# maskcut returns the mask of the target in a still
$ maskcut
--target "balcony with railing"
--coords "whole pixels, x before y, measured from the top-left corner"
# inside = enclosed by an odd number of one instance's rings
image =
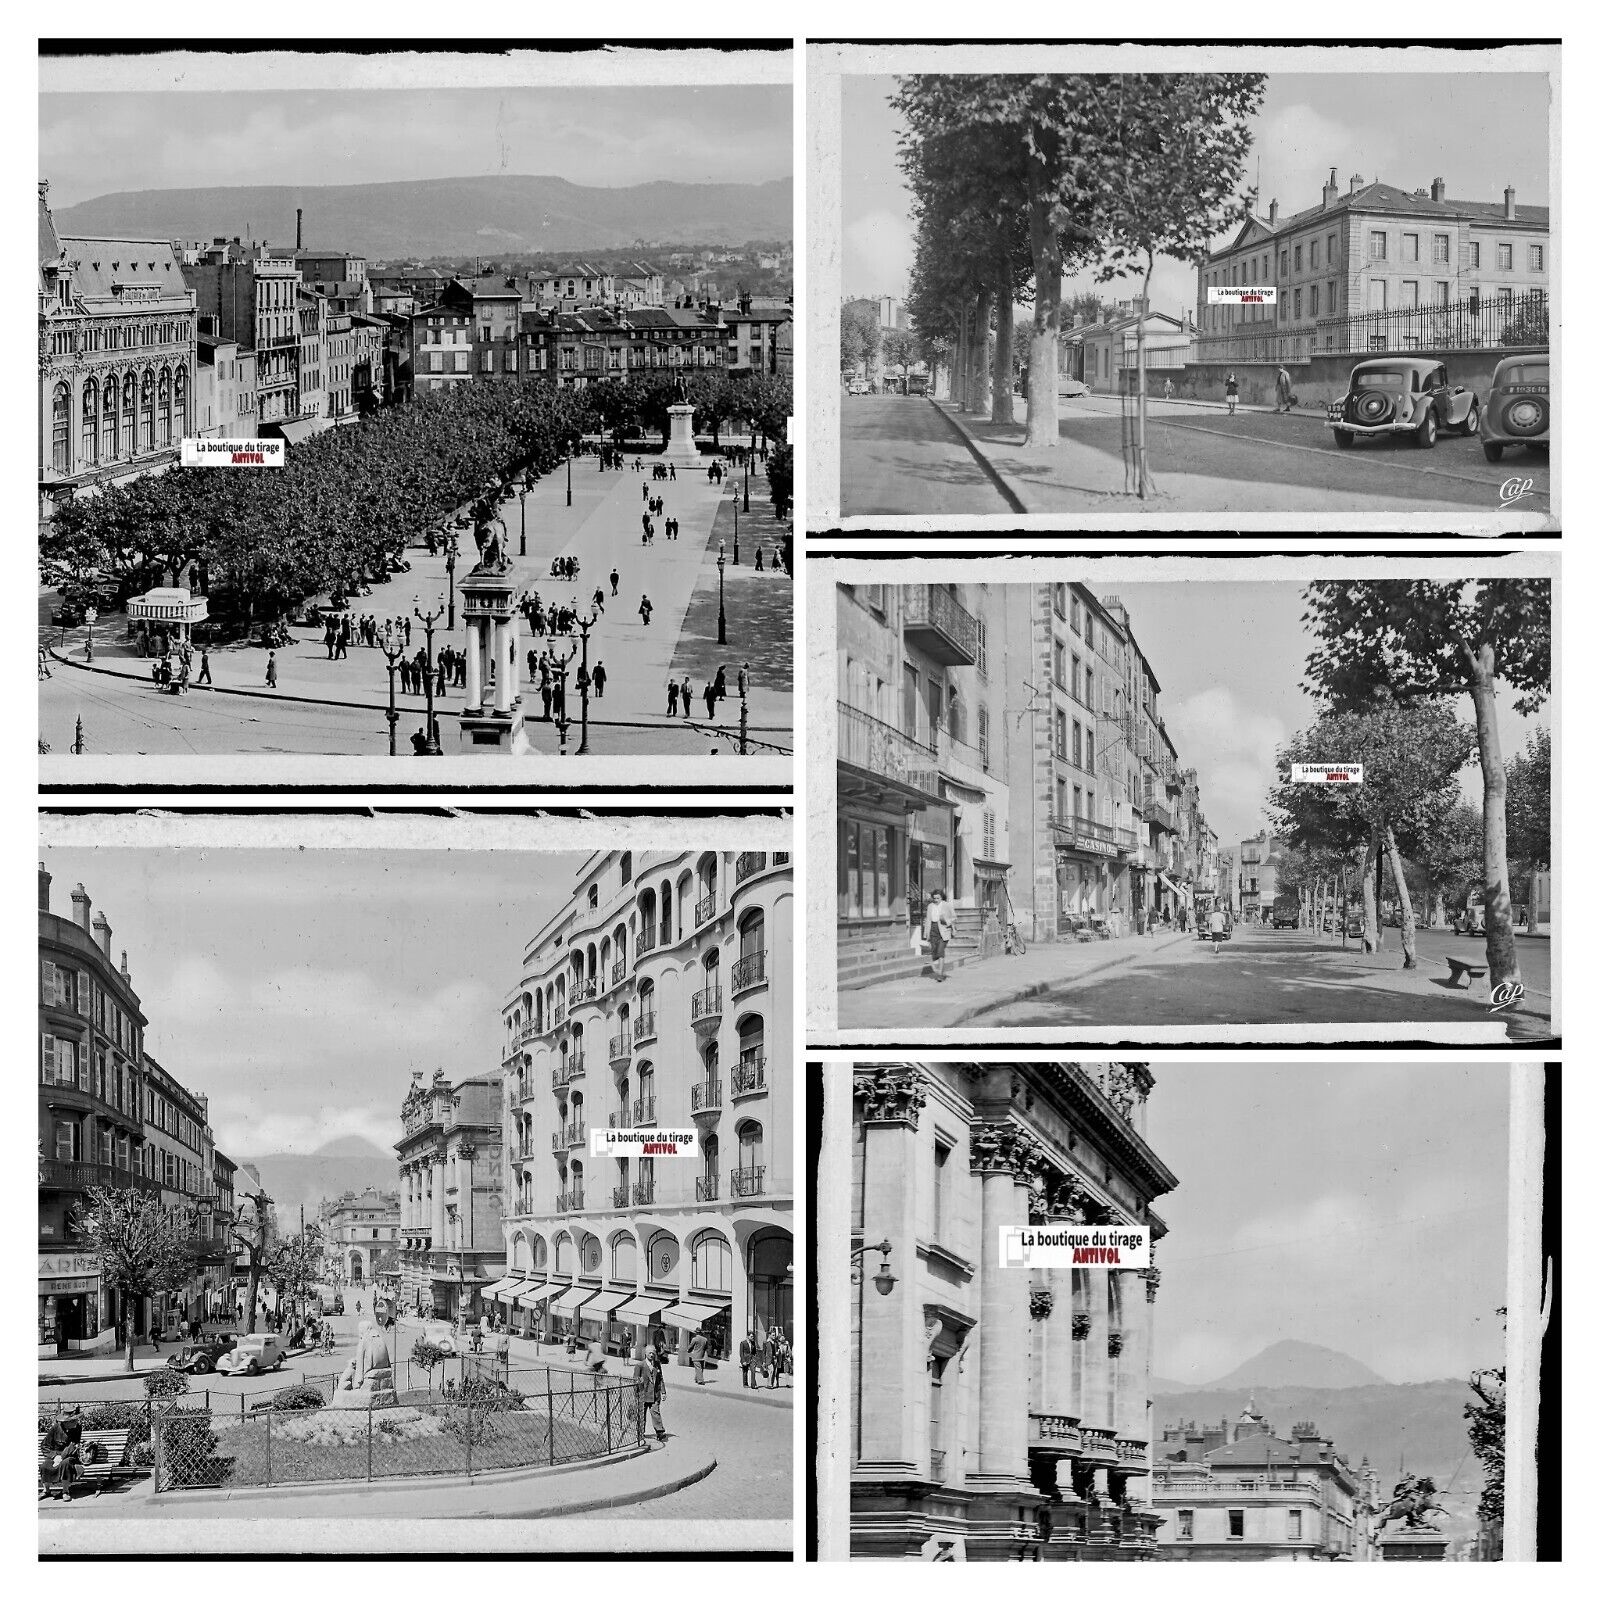
[[[586,1123],[578,1122],[568,1123],[565,1131],[566,1145],[568,1149],[580,1148],[586,1143],[587,1137]]]
[[[766,869],[767,861],[767,853],[749,852],[741,852],[736,859],[736,882],[741,883]]]
[[[633,1022],[633,1043],[636,1048],[657,1038],[656,1016],[653,1008],[642,1012]]]
[[[976,664],[978,651],[978,623],[944,586],[930,584],[914,584],[901,586],[904,634],[933,659],[946,666],[970,666]]]
[[[1155,799],[1153,790],[1148,790],[1142,808],[1144,821],[1151,826],[1159,827],[1169,832],[1176,832],[1176,823],[1172,809],[1165,804]]]
[[[161,1184],[139,1173],[106,1163],[62,1160],[46,1160],[39,1163],[39,1187],[60,1190],[85,1190],[96,1187],[142,1191],[148,1193],[160,1193]]]
[[[764,1049],[752,1049],[741,1052],[739,1060],[732,1070],[732,1091],[735,1098],[764,1092],[767,1086]]]
[[[656,1125],[657,1121],[655,1096],[650,1096],[634,1100],[632,1104],[632,1126],[636,1128]]]
[[[633,1126],[629,1107],[625,1104],[620,1111],[608,1114],[608,1127],[615,1129],[626,1129]]]
[[[1082,1431],[1083,1455],[1089,1458],[1113,1462],[1117,1460],[1116,1437],[1113,1431],[1092,1427],[1084,1427]]]
[[[939,788],[935,753],[912,736],[844,702],[838,702],[837,759],[841,764],[938,796]]]
[[[719,1177],[716,1173],[697,1177],[696,1182],[696,1202],[705,1202],[716,1201],[719,1196]]]
[[[611,1195],[611,1203],[614,1208],[626,1208],[629,1202],[630,1189],[627,1183],[612,1186]]]
[[[653,1179],[635,1182],[632,1192],[634,1205],[651,1205],[655,1203],[655,1186]]]
[[[735,995],[765,981],[765,952],[762,948],[743,956],[733,964],[731,972],[731,988]]]
[[[1098,855],[1114,856],[1120,852],[1131,851],[1137,847],[1137,839],[1133,830],[1106,824],[1082,815],[1058,815],[1052,811],[1048,815],[1048,821],[1057,843]]]
[[[748,1198],[758,1196],[764,1193],[764,1178],[765,1170],[764,1165],[735,1169],[730,1175],[730,1187],[734,1198]]]
[[[552,1068],[552,1087],[559,1089],[564,1087],[574,1079],[584,1076],[584,1058],[582,1053],[576,1053],[564,1059],[561,1065]]]
[[[1124,1472],[1145,1474],[1150,1472],[1146,1457],[1147,1441],[1119,1437],[1116,1441],[1116,1451],[1119,1465]]]
[[[627,1030],[611,1037],[608,1048],[609,1059],[612,1064],[625,1063],[631,1058],[631,1041]]]
[[[691,1001],[691,1023],[698,1030],[714,1030],[720,1021],[723,1008],[722,991],[720,985],[711,985],[693,995]]]
[[[578,1005],[594,1001],[598,996],[599,990],[597,981],[591,979],[577,982],[573,985],[570,997],[570,1005],[575,1009]]]
[[[691,1114],[709,1113],[716,1111],[722,1105],[722,1089],[720,1077],[709,1076],[704,1080],[694,1083],[691,1088]]]
[[[1060,1414],[1029,1413],[1029,1446],[1051,1451],[1078,1452],[1082,1447],[1082,1438],[1078,1418]]]
[[[984,788],[985,775],[990,771],[990,755],[986,748],[971,744],[953,735],[947,727],[940,725],[934,728],[933,748],[938,769],[947,776],[974,787]]]
[[[613,965],[611,977],[611,984],[614,988],[624,982],[626,975],[626,959],[619,959]]]
[[[658,942],[657,932],[655,927],[643,929],[636,935],[635,946],[635,962],[655,949]]]
[[[551,1136],[551,1145],[552,1151],[559,1154],[564,1152],[567,1147],[565,1129],[563,1128],[554,1131]]]
[[[582,1187],[578,1186],[558,1193],[556,1205],[559,1212],[570,1212],[584,1209],[584,1192]]]

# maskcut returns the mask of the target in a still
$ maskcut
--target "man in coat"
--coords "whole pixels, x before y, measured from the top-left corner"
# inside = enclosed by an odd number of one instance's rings
[[[704,1371],[709,1343],[702,1329],[696,1329],[689,1343],[689,1356],[695,1371],[695,1382],[704,1386]]]
[[[755,1341],[749,1332],[741,1340],[738,1351],[741,1370],[742,1387],[757,1388],[753,1367],[756,1352]]]

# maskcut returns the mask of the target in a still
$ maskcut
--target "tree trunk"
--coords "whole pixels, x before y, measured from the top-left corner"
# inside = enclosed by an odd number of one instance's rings
[[[1056,237],[1050,226],[1050,205],[1045,195],[1043,165],[1036,156],[1028,164],[1030,240],[1035,283],[1033,326],[1030,341],[1026,446],[1030,448],[1055,448],[1059,446],[1058,379],[1061,270],[1061,257]]]
[[[1491,991],[1505,984],[1522,985],[1514,934],[1508,879],[1506,820],[1505,814],[1506,782],[1495,703],[1493,646],[1485,644],[1477,654],[1472,697],[1475,711],[1484,794],[1483,802],[1484,914]],[[1518,1009],[1519,1001],[1513,1000],[1507,1009]]]
[[[978,298],[975,320],[974,343],[974,411],[980,413],[988,412],[991,408],[989,338],[994,295],[990,289],[983,289]]]
[[[1147,466],[1146,332],[1150,287],[1154,261],[1153,252],[1147,252],[1147,269],[1144,280],[1142,304],[1137,308],[1138,320],[1136,326],[1137,380],[1138,384],[1136,446],[1137,462],[1137,493],[1140,498],[1148,498],[1153,488]]]
[[[967,361],[967,327],[966,310],[963,304],[959,312],[955,347],[952,354],[950,392],[951,401],[957,410],[965,408]]]
[[[1417,966],[1416,927],[1409,889],[1404,873],[1402,861],[1392,829],[1386,826],[1384,830],[1384,839],[1401,911],[1401,931],[1403,954],[1403,967],[1409,971]]]
[[[1363,912],[1362,948],[1364,953],[1375,953],[1381,946],[1380,922],[1377,913],[1377,899],[1378,833],[1375,828],[1369,832],[1363,864],[1361,885]]]
[[[1014,308],[1009,280],[1005,280],[995,298],[995,330],[993,392],[991,421],[1011,425],[1014,420],[1012,377]]]
[[[253,1253],[249,1269],[248,1281],[247,1322],[246,1333],[253,1334],[256,1330],[257,1300],[259,1291],[260,1275],[259,1263]]]
[[[132,1309],[128,1303],[129,1297],[123,1292],[123,1321],[125,1337],[125,1370],[131,1373],[134,1368],[134,1318]]]

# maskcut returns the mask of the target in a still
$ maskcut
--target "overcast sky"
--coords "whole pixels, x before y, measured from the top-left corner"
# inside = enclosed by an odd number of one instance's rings
[[[364,1135],[386,1150],[398,1136],[400,1108],[412,1071],[442,1068],[453,1081],[499,1068],[502,1000],[519,979],[524,945],[571,895],[583,853],[224,849],[162,850],[50,848],[39,857],[53,875],[52,910],[70,918],[72,887],[79,881],[112,925],[114,961],[124,948],[147,1017],[147,1050],[187,1088],[207,1095],[218,1147],[235,1160],[277,1152],[306,1153],[347,1134]]]
[[[1201,809],[1225,846],[1259,832],[1268,790],[1276,780],[1275,750],[1315,718],[1316,707],[1301,685],[1309,641],[1301,618],[1305,611],[1303,582],[1202,582],[1141,584],[1097,581],[1089,571],[1090,588],[1101,597],[1117,594],[1128,608],[1136,639],[1162,687],[1159,705],[1182,765],[1199,770]],[[1502,746],[1507,759],[1522,749],[1534,724],[1549,726],[1549,704],[1533,719],[1522,718],[1512,709],[1510,693],[1498,698]],[[1475,764],[1462,771],[1462,796],[1481,807],[1481,781]],[[1473,725],[1471,701],[1462,696],[1451,702],[1462,723]]]
[[[1224,1376],[1249,1356],[1283,1338],[1319,1344],[1352,1356],[1394,1383],[1465,1376],[1476,1367],[1497,1364],[1503,1345],[1496,1309],[1506,1303],[1508,1079],[1503,1062],[1341,1064],[1157,1064],[1146,1129],[1150,1145],[1181,1181],[1155,1208],[1172,1230],[1157,1252],[1162,1279],[1156,1310],[1155,1374],[1162,1378],[1201,1384]]]
[[[1258,118],[1246,186],[1258,184],[1262,212],[1277,197],[1283,216],[1317,205],[1330,168],[1338,169],[1340,193],[1347,193],[1352,174],[1414,190],[1442,177],[1448,197],[1499,202],[1506,185],[1516,188],[1519,204],[1549,205],[1549,81],[1543,74],[1473,73],[1369,74],[1273,74]],[[895,159],[899,120],[889,106],[893,77],[858,77],[842,79],[843,139],[842,227],[844,295],[905,294],[914,249],[908,197]],[[1196,304],[1196,269],[1166,259],[1157,263],[1151,294],[1154,309],[1176,314]],[[1069,281],[1067,293],[1093,291],[1110,300],[1139,292],[1130,280],[1097,287],[1087,274]]]
[[[617,187],[653,181],[757,183],[789,177],[793,171],[792,89],[787,85],[677,86],[287,90],[41,93],[39,175],[50,179],[52,204],[62,208],[105,194],[127,190],[245,185],[333,185],[498,174],[559,176],[579,185]]]

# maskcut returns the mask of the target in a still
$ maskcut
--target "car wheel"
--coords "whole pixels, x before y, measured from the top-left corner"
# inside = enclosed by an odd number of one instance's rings
[[[1470,406],[1466,417],[1457,431],[1463,436],[1473,436],[1477,434],[1479,425],[1479,409],[1475,400]]]
[[[1437,420],[1431,404],[1426,410],[1419,426],[1413,432],[1412,441],[1417,449],[1430,449],[1434,446],[1437,436]]]
[[[1336,445],[1341,449],[1350,449],[1354,441],[1354,436],[1348,429],[1334,428],[1333,433]]]
[[[1503,431],[1518,438],[1523,439],[1544,434],[1548,430],[1549,409],[1546,399],[1538,395],[1519,395],[1505,409],[1502,416]]]
[[[1485,458],[1489,463],[1498,463],[1502,458],[1504,450],[1504,444],[1498,441],[1482,440],[1482,446]]]
[[[252,1377],[259,1375],[260,1371],[258,1363],[252,1358],[247,1364],[245,1370],[245,1376]]]
[[[191,1370],[198,1375],[209,1375],[213,1370],[213,1365],[208,1358],[201,1356],[196,1359]]]

